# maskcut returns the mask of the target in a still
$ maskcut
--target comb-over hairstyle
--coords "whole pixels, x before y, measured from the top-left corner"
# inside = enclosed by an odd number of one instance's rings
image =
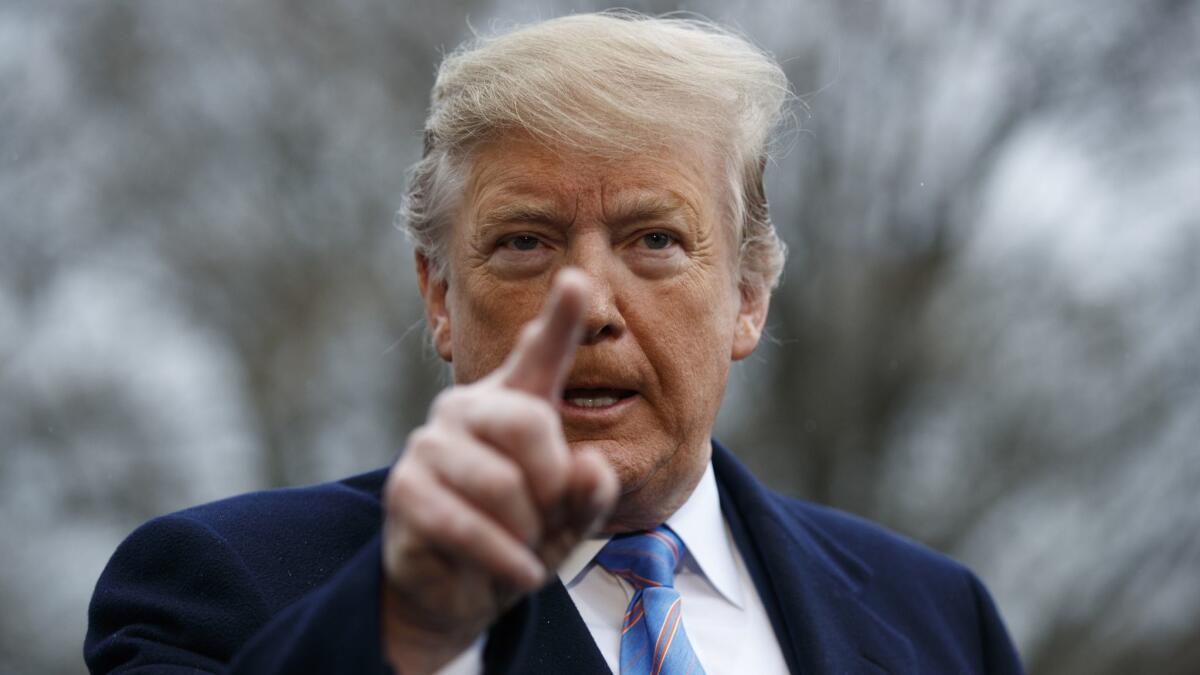
[[[424,132],[424,157],[413,167],[401,218],[415,249],[428,260],[435,278],[445,278],[448,228],[462,194],[472,151],[481,143],[507,133],[524,133],[553,147],[577,149],[604,159],[669,150],[671,141],[705,142],[724,161],[728,214],[739,244],[739,282],[744,291],[767,290],[776,284],[787,252],[770,221],[762,181],[772,135],[779,125],[790,95],[785,73],[770,56],[741,37],[708,21],[688,18],[660,18],[622,11],[573,15],[536,23],[498,35],[479,37],[448,55],[439,67]]]

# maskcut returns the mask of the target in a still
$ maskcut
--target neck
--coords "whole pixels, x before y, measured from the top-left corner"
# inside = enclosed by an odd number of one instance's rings
[[[667,466],[662,467],[641,486],[621,495],[611,517],[600,532],[608,535],[647,530],[662,524],[676,512],[689,498],[700,481],[711,458],[711,443],[706,441],[702,452],[691,454],[686,471]]]

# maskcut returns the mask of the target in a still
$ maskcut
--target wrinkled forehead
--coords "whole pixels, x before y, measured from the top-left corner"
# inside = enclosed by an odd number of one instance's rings
[[[662,145],[653,152],[625,153],[597,153],[586,149],[551,145],[522,134],[501,136],[476,147],[468,160],[463,192],[463,215],[467,221],[476,221],[497,210],[525,209],[539,211],[574,212],[581,208],[598,208],[605,218],[618,218],[622,212],[661,213],[679,212],[703,225],[715,226],[722,218],[722,202],[729,190],[718,153],[702,145],[683,142]]]

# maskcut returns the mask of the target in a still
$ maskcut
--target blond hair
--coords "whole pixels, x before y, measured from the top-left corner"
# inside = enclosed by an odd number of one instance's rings
[[[425,125],[423,158],[413,167],[401,218],[416,251],[430,261],[434,277],[444,278],[446,271],[446,230],[462,192],[471,151],[481,143],[506,132],[521,131],[554,146],[583,150],[603,158],[661,150],[665,138],[698,140],[717,150],[726,164],[729,216],[736,225],[739,250],[739,283],[743,290],[774,288],[787,251],[770,221],[762,180],[772,134],[781,121],[790,93],[784,72],[770,56],[729,30],[700,19],[650,17],[625,10],[560,17],[490,37],[480,37],[446,56],[439,68]]]

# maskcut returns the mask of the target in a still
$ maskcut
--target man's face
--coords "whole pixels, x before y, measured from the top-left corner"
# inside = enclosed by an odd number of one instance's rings
[[[715,161],[701,149],[683,147],[668,156],[607,162],[574,152],[558,152],[518,135],[488,143],[476,151],[451,237],[446,281],[434,284],[423,274],[422,284],[435,344],[441,356],[452,363],[455,383],[474,382],[498,367],[515,344],[520,328],[539,313],[557,269],[572,265],[588,275],[591,285],[582,346],[577,351],[560,406],[565,437],[572,448],[593,447],[608,457],[621,483],[622,495],[611,528],[628,529],[655,525],[681,505],[701,476],[710,454],[709,439],[732,361],[748,355],[756,345],[766,311],[766,296],[744,299],[738,290],[734,232],[725,215],[721,174]]]

